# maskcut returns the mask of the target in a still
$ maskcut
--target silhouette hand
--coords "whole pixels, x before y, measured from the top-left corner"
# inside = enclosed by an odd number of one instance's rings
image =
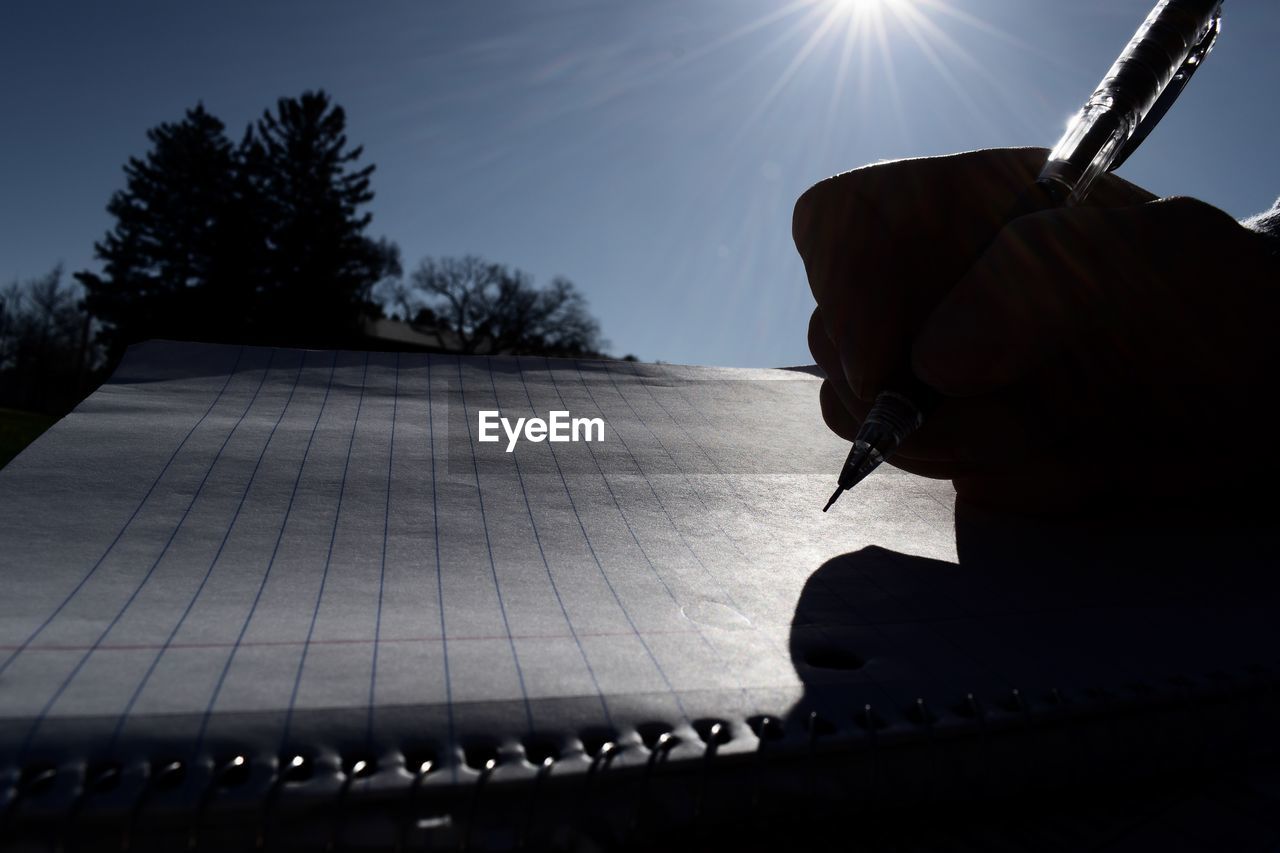
[[[902,469],[926,476],[952,479],[962,500],[1033,511],[1068,510],[1103,497],[1124,500],[1192,495],[1257,480],[1257,465],[1279,467],[1259,406],[1266,398],[1279,360],[1274,328],[1280,302],[1280,262],[1271,243],[1211,206],[1189,198],[1161,199],[1110,174],[1098,180],[1085,206],[1050,210],[1003,222],[1020,191],[1033,181],[1047,154],[1041,149],[1002,149],[873,165],[825,180],[805,192],[795,206],[793,231],[817,305],[809,329],[810,349],[827,376],[820,393],[824,418],[832,430],[851,441],[876,396],[904,364],[945,396],[942,403],[890,461]]]

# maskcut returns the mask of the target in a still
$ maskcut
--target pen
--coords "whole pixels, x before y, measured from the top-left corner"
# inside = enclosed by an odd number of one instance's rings
[[[1119,167],[1164,115],[1215,44],[1220,29],[1222,0],[1160,0],[1057,142],[1035,182],[1023,192],[1005,221],[1040,210],[1081,202],[1098,176]],[[838,486],[822,511],[828,511],[841,494],[857,484],[894,453],[903,440],[921,426],[940,396],[905,368],[889,389],[878,394],[858,433],[838,478]]]

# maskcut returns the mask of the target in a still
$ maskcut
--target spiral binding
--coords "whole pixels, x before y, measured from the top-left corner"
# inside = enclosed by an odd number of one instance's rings
[[[640,772],[640,787],[626,831],[630,833],[640,828],[643,803],[651,794],[657,770],[684,741],[671,727],[653,737],[639,737],[640,743],[623,746],[615,735],[600,740],[598,735],[588,738],[583,753],[590,759],[583,777],[588,795],[582,799],[583,808],[607,794],[607,777],[615,759],[626,749],[643,749],[649,752]],[[254,847],[265,849],[274,830],[276,810],[287,785],[303,783],[314,773],[315,759],[296,753],[279,762],[259,815]],[[702,744],[700,766],[692,811],[695,821],[705,821],[709,785],[721,747],[735,739],[733,728],[723,720],[696,721],[693,727]],[[145,809],[156,794],[179,787],[186,779],[190,767],[180,759],[155,763],[131,811],[121,848],[128,850],[143,821]],[[206,811],[219,790],[242,783],[251,769],[248,757],[239,753],[218,767],[197,801],[188,825],[188,850],[195,850],[206,823]],[[418,814],[424,779],[441,768],[434,758],[422,760],[409,775],[403,821],[398,843],[399,849],[406,849]],[[487,757],[474,780],[460,847],[470,850],[490,781],[500,766],[499,756]],[[344,833],[352,786],[357,779],[373,775],[377,766],[366,758],[344,763],[344,780],[336,796],[332,848]],[[518,836],[520,845],[527,845],[534,824],[539,792],[563,756],[546,754],[535,768],[529,806]],[[6,810],[7,818],[26,797],[35,796],[52,784],[59,771],[52,767],[28,768]],[[783,726],[777,717],[764,716],[757,724],[744,727],[758,740],[757,760],[764,763],[764,743],[783,740]],[[818,751],[818,738],[834,732],[834,725],[814,711],[807,720],[810,765]],[[867,705],[855,715],[874,741],[874,732],[881,724]],[[100,787],[91,779],[76,802],[76,812]],[[760,802],[760,787],[758,783],[751,801]],[[117,765],[110,775],[119,776]],[[971,693],[966,700],[975,702]]]
[[[367,779],[376,773],[377,765],[373,759],[358,758],[344,763],[344,778],[338,795],[336,807],[335,828],[326,846],[326,853],[332,853],[342,841],[345,835],[350,790],[355,783]]]
[[[707,729],[704,738],[704,752],[698,792],[694,808],[694,815],[695,821],[701,822],[704,818],[707,793],[707,784],[711,766],[722,743],[728,739],[728,726],[720,721],[713,721]]]
[[[528,843],[537,813],[538,797],[546,779],[550,774],[555,764],[555,757],[548,755],[539,763],[530,795],[527,815],[518,839],[517,847],[524,850]]]
[[[649,797],[653,778],[660,763],[665,761],[674,747],[679,743],[679,737],[669,730],[659,732],[654,738],[645,738],[642,733],[642,740],[650,752],[645,764],[639,793],[636,800],[626,832],[629,837],[633,835],[640,829],[643,809]]]
[[[85,775],[85,783],[76,795],[68,812],[67,818],[54,845],[55,853],[62,853],[67,847],[68,838],[73,835],[77,820],[86,804],[92,796],[110,791],[119,783],[123,771],[119,764],[111,763],[88,768]]]
[[[294,754],[283,765],[283,769],[276,775],[265,799],[259,822],[259,827],[255,841],[255,849],[260,850],[265,848],[270,834],[274,826],[274,811],[285,787],[290,784],[304,782],[311,777],[314,771],[314,761],[301,754]]]
[[[8,837],[12,822],[24,799],[38,795],[52,786],[58,775],[57,769],[50,765],[39,764],[24,768],[13,781],[0,802],[4,803],[3,811],[0,811],[0,838]]]
[[[408,752],[391,758],[353,757],[338,762],[341,783],[335,795],[328,849],[339,849],[361,798],[357,782],[395,772],[403,779],[405,797],[390,807],[399,813],[396,849],[407,850],[424,819],[463,849],[471,849],[486,815],[485,804],[505,766],[518,764],[528,787],[510,828],[520,848],[537,842],[537,817],[547,805],[551,780],[561,764],[582,775],[574,820],[587,827],[593,806],[621,790],[610,782],[621,755],[633,756],[623,764],[633,782],[617,832],[621,838],[643,831],[647,804],[664,795],[656,781],[677,751],[694,774],[687,812],[695,824],[709,821],[712,782],[728,745],[734,744],[733,761],[752,755],[754,782],[746,802],[753,815],[759,812],[771,774],[784,767],[802,771],[804,797],[817,808],[820,765],[829,738],[867,750],[873,774],[876,755],[888,749],[883,733],[905,723],[918,732],[920,741],[934,745],[938,726],[946,719],[954,725],[966,725],[980,756],[990,757],[990,742],[998,730],[1051,731],[1068,719],[1063,713],[1102,710],[1119,699],[1127,699],[1129,709],[1141,710],[1152,703],[1191,710],[1218,697],[1191,689],[1199,681],[1173,678],[1168,692],[1157,694],[1150,685],[1127,685],[1122,692],[1070,691],[1055,687],[1033,697],[1017,687],[986,702],[972,690],[951,705],[932,705],[921,696],[891,714],[864,701],[842,718],[829,717],[829,709],[808,708],[785,717],[762,715],[734,724],[724,720],[698,720],[678,727],[651,723],[625,733],[591,731],[570,748],[531,743],[518,750],[456,750],[443,755]],[[116,761],[75,769],[40,763],[20,769],[0,791],[0,838],[10,837],[23,820],[23,805],[53,789],[79,784],[52,836],[51,849],[63,849],[94,797],[117,788],[129,769]],[[188,761],[174,759],[152,762],[121,826],[120,849],[129,851],[148,824],[147,809],[157,796],[192,782],[194,768]],[[318,757],[294,753],[272,763],[272,777],[258,813],[254,842],[258,850],[267,847],[277,829],[277,813],[288,786],[307,782],[321,763]],[[251,772],[251,758],[242,752],[215,764],[187,819],[187,850],[195,851],[211,825],[207,812],[220,791],[245,783]],[[463,807],[449,809],[446,817],[422,817],[427,778],[445,769],[469,767],[469,784],[447,787],[451,799],[469,788]],[[1262,684],[1260,702],[1277,703],[1274,672],[1249,673],[1247,684]],[[1229,675],[1235,688],[1248,685]]]
[[[156,763],[149,767],[145,783],[129,814],[121,842],[121,850],[126,851],[132,850],[132,840],[136,834],[142,813],[155,794],[161,791],[174,789],[181,785],[186,775],[186,766],[181,760],[169,760]]]
[[[245,755],[237,754],[215,770],[214,779],[201,793],[188,828],[187,847],[189,851],[193,851],[198,847],[200,834],[205,822],[205,815],[210,804],[219,790],[237,786],[246,780],[250,771],[249,759]]]
[[[423,782],[436,766],[435,758],[421,756],[415,768],[412,759],[406,758],[405,767],[412,777],[406,793],[406,801],[396,844],[397,853],[406,849],[409,845],[409,836],[417,821],[417,797]]]

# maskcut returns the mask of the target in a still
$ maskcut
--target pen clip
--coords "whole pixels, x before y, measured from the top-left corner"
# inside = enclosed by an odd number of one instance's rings
[[[1184,62],[1113,160],[1107,171],[1113,171],[1119,168],[1142,143],[1173,105],[1193,75],[1211,51],[1221,31],[1221,20],[1222,8],[1220,3],[1212,16],[1203,34]]]

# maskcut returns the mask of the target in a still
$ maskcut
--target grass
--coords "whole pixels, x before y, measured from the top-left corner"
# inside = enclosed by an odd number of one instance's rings
[[[23,449],[57,421],[58,417],[36,413],[10,409],[0,408],[0,468],[2,468]]]

